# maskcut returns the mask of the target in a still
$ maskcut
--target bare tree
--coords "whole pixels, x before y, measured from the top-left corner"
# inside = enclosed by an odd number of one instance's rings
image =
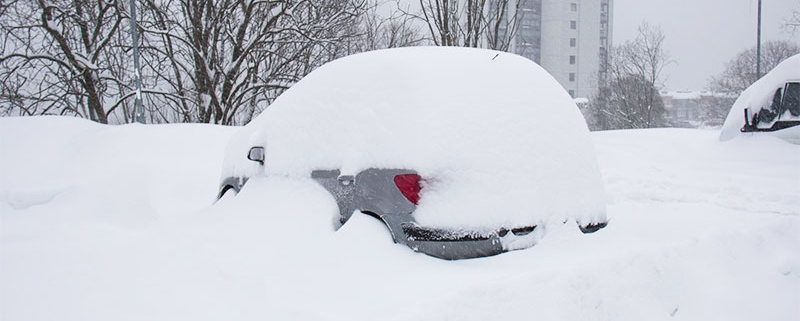
[[[659,27],[654,27],[645,22],[638,27],[638,34],[636,38],[612,49],[609,54],[609,60],[605,69],[608,73],[605,85],[600,88],[589,109],[587,117],[592,121],[594,129],[647,128],[664,126],[666,122],[664,105],[659,93],[662,82],[662,74],[664,69],[670,62],[669,57],[664,48],[665,37]]]
[[[644,128],[649,128],[655,125],[664,125],[654,121],[661,118],[663,108],[659,111],[655,102],[662,100],[657,90],[661,85],[661,75],[663,70],[670,61],[664,47],[665,36],[659,27],[650,26],[647,22],[643,22],[638,28],[638,35],[633,41],[627,42],[614,50],[612,60],[616,60],[612,73],[616,73],[617,81],[630,79],[632,75],[637,82],[643,82],[647,86],[639,89],[645,90],[645,99],[639,107],[646,110],[646,117],[642,117]]]
[[[508,51],[516,35],[520,25],[521,19],[520,9],[526,0],[518,0],[512,2],[514,5],[513,9],[508,6],[512,3],[508,1],[489,1],[489,7],[488,14],[486,18],[486,48],[504,51]]]
[[[663,102],[660,97],[658,89],[651,84],[648,80],[638,75],[630,74],[622,76],[612,76],[606,85],[599,92],[588,108],[584,112],[587,122],[592,130],[625,129],[647,128],[664,126],[666,123],[664,115],[665,111]]]
[[[364,0],[138,0],[141,56],[146,114],[150,122],[203,122],[227,124],[243,123],[268,106],[277,95],[316,67],[348,53],[341,44],[357,35],[357,19],[364,7]],[[134,72],[130,62],[130,44],[127,1],[109,0],[13,0],[0,4],[0,29],[4,33],[3,54],[0,58],[0,76],[7,80],[0,87],[1,114],[71,114],[104,123],[130,121],[132,114]]]
[[[782,26],[785,30],[789,30],[787,31],[794,33],[799,27],[800,29],[800,8],[797,9],[792,11],[791,16],[783,21]]]
[[[421,13],[414,16],[425,22],[431,37],[431,41],[438,46],[483,47],[500,50],[508,50],[518,28],[519,22],[518,16],[523,0],[420,0]]]
[[[17,113],[23,115],[52,114],[70,114],[88,118],[103,123],[108,123],[108,116],[115,109],[104,104],[110,95],[109,84],[114,81],[112,68],[107,62],[110,57],[120,53],[118,33],[123,19],[116,0],[89,1],[85,0],[21,0],[13,2],[13,6],[4,6],[0,8],[3,20],[2,29],[6,40],[3,45],[4,55],[0,57],[0,75],[6,79],[0,92],[5,100],[10,102],[5,113]]]
[[[420,0],[422,18],[426,23],[430,33],[431,39],[436,46],[459,46],[459,30],[458,23],[460,12],[458,0]]]
[[[715,98],[702,105],[700,115],[702,120],[707,123],[716,124],[723,121],[735,100],[743,91],[757,80],[756,69],[756,50],[755,46],[737,54],[734,58],[725,64],[725,70],[719,74],[711,77],[708,82],[707,89],[715,93]],[[761,63],[763,70],[770,70],[786,59],[800,52],[800,47],[791,42],[785,41],[769,41],[762,45]]]
[[[343,54],[337,42],[353,36],[350,32],[363,5],[361,1],[284,0],[276,1],[238,0],[146,0],[148,21],[141,24],[149,45],[143,50],[143,54],[167,59],[150,59],[148,67],[161,85],[160,90],[174,94],[173,105],[180,107],[175,110],[185,120],[214,123],[233,124],[248,121],[253,114],[267,106],[276,96],[314,68]]]
[[[756,49],[754,45],[753,47],[741,52],[731,60],[725,64],[725,70],[721,73],[711,77],[708,83],[708,88],[714,92],[727,93],[738,95],[758,79],[756,72]],[[782,61],[796,54],[800,53],[800,47],[793,43],[788,41],[776,40],[778,41],[768,41],[762,45],[761,60],[761,65],[763,70],[771,70]]]
[[[391,48],[414,46],[422,44],[425,40],[418,27],[414,22],[414,18],[402,12],[408,12],[408,8],[400,8],[401,4],[397,2],[385,2],[380,0],[371,3],[359,18],[358,31],[357,29],[358,37],[353,38],[353,42],[347,52],[352,53]],[[378,11],[390,13],[382,14]]]

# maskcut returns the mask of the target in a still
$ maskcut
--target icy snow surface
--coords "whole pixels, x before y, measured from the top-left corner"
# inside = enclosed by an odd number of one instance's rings
[[[33,118],[0,118],[0,321],[71,320],[496,320],[799,320],[800,311],[800,147],[769,136],[742,136],[721,144],[717,132],[681,129],[616,131],[592,133],[604,179],[610,226],[592,235],[580,235],[574,225],[557,226],[535,247],[487,258],[445,262],[394,244],[382,224],[366,215],[355,215],[340,231],[332,232],[328,215],[336,208],[326,191],[312,180],[287,177],[256,178],[240,195],[213,204],[224,145],[233,129],[207,125],[147,125],[103,126],[72,118],[41,117]]]
[[[415,217],[422,225],[474,229],[534,225],[573,218],[585,224],[605,221],[602,184],[588,129],[577,107],[566,91],[541,67],[523,57],[507,53],[469,48],[415,47],[368,52],[343,58],[320,67],[283,94],[233,140],[229,148],[223,176],[252,173],[256,165],[244,157],[251,146],[264,146],[266,151],[265,173],[270,176],[308,177],[316,169],[341,169],[343,175],[354,175],[368,167],[413,169],[426,179]]]
[[[760,111],[763,107],[769,107],[775,92],[779,88],[783,88],[786,81],[800,81],[800,53],[785,60],[744,91],[735,102],[730,111],[723,125],[719,138],[722,141],[727,141],[739,135],[763,135],[766,133],[741,133],[740,130],[745,124],[744,113],[744,108],[749,108],[749,117]],[[800,144],[800,127],[796,126],[795,127],[769,133],[771,135],[783,138],[794,143]]]

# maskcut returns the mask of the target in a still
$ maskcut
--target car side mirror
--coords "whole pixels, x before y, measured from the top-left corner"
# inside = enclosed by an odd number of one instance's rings
[[[264,164],[265,154],[264,147],[256,146],[257,147],[253,147],[249,150],[248,157],[249,160],[258,162],[263,165]]]

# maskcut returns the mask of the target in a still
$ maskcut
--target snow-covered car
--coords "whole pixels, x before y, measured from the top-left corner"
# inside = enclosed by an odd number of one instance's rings
[[[785,60],[749,87],[741,94],[732,107],[723,126],[720,136],[720,140],[728,140],[742,133],[768,133],[792,142],[800,143],[800,55],[796,55]]]
[[[462,48],[418,47],[369,52],[342,58],[318,68],[278,97],[270,107],[231,138],[226,151],[218,197],[241,190],[247,181],[258,175],[315,180],[330,193],[338,208],[331,217],[333,229],[343,226],[354,213],[365,213],[379,219],[387,226],[394,241],[431,256],[447,259],[483,257],[533,246],[542,238],[548,224],[576,223],[583,233],[595,232],[607,224],[602,182],[587,125],[571,97],[544,69],[523,57],[503,52]]]

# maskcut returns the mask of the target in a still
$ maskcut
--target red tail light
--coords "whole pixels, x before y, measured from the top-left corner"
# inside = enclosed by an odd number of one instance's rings
[[[417,174],[403,174],[394,176],[394,181],[397,187],[404,196],[411,202],[416,205],[417,205],[420,198],[419,193],[421,189],[420,180],[421,182],[421,177]]]

